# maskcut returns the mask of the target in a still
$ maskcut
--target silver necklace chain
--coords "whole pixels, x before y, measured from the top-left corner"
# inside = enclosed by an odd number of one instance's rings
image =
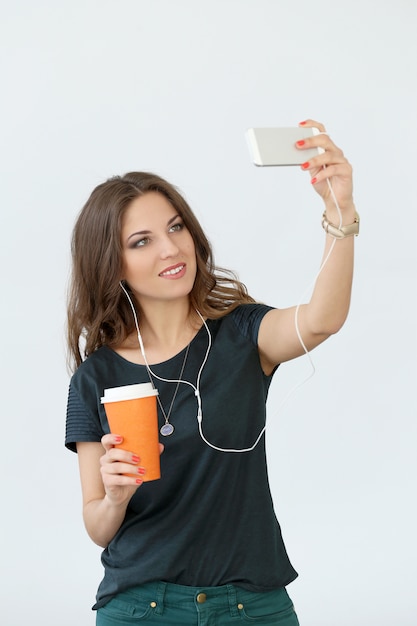
[[[190,347],[190,344],[188,344],[186,349],[184,358],[179,376],[173,396],[169,407],[168,412],[165,412],[161,401],[158,394],[157,399],[159,407],[163,415],[165,422],[163,426],[161,427],[160,432],[163,436],[167,436],[171,435],[174,431],[174,426],[169,422],[170,418],[174,404],[182,378],[186,363]],[[155,388],[154,381],[153,383],[152,373],[149,367],[147,367],[148,375],[153,387]]]

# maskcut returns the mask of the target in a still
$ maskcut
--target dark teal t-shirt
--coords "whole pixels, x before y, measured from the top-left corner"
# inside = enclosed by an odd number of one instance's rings
[[[214,586],[234,584],[253,591],[269,591],[289,584],[297,575],[288,558],[274,511],[268,482],[264,435],[253,451],[244,453],[220,452],[209,447],[200,437],[197,418],[197,400],[190,385],[180,384],[170,420],[176,431],[169,437],[160,437],[166,447],[161,458],[161,479],[142,484],[129,503],[122,526],[102,554],[104,577],[98,589],[96,608],[102,606],[117,593],[130,587],[157,580],[191,586]],[[220,448],[244,449],[252,446],[265,424],[267,394],[272,377],[262,373],[256,344],[260,322],[270,307],[255,304],[241,306],[223,318],[207,322],[212,339],[212,346],[201,376],[200,389],[203,411],[202,432],[208,441]],[[150,381],[146,368],[128,361],[107,347],[101,347],[80,366],[71,379],[67,413],[66,446],[74,451],[76,442],[98,440],[110,430],[100,399],[105,388]],[[208,335],[204,325],[191,343],[183,377],[194,385],[207,349]],[[160,377],[177,380],[182,367],[185,351],[166,361],[151,368]],[[161,402],[167,412],[176,384],[155,380]],[[160,425],[164,423],[163,415],[159,415]]]

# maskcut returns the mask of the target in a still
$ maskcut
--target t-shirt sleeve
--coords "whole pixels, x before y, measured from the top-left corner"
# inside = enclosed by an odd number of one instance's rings
[[[258,335],[261,322],[266,313],[273,309],[273,307],[261,304],[248,304],[246,305],[242,305],[233,310],[231,314],[240,332],[257,347],[258,344]]]
[[[67,408],[65,446],[70,450],[76,452],[76,442],[100,442],[103,435],[104,434],[98,416],[94,416],[80,397],[77,391],[72,384],[70,384],[68,397]]]

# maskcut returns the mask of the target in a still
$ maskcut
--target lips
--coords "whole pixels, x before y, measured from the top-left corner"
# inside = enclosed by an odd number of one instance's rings
[[[185,272],[185,267],[187,266],[183,263],[182,263],[166,268],[165,270],[159,274],[159,276],[164,277],[176,277]]]

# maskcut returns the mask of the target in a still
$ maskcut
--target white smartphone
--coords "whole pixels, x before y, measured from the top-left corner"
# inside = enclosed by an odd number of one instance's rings
[[[283,127],[281,128],[251,128],[246,131],[246,136],[252,159],[255,165],[260,166],[285,166],[300,165],[318,154],[322,153],[323,149],[319,148],[300,150],[295,147],[295,142],[321,133],[316,127]]]

